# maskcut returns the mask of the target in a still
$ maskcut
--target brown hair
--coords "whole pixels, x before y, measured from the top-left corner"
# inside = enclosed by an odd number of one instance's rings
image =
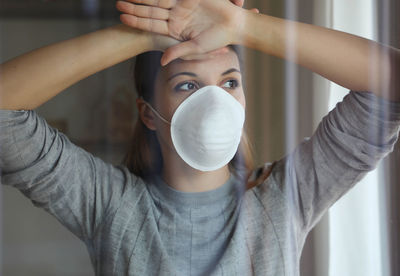
[[[160,145],[156,136],[155,132],[147,128],[138,116],[133,132],[130,148],[125,157],[123,162],[131,172],[140,177],[147,178],[161,173],[163,163]],[[163,52],[155,51],[140,54],[136,57],[136,61],[134,65],[133,76],[138,97],[142,97],[146,101],[152,104],[154,93],[154,87],[157,75],[161,67],[160,60]],[[248,177],[253,169],[253,160],[252,151],[246,133],[244,132],[237,152],[229,164],[230,171],[240,178],[247,182]],[[229,46],[238,56],[241,64],[241,61],[238,49],[234,46]]]

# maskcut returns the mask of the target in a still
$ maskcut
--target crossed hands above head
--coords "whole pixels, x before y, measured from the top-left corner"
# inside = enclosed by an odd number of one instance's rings
[[[165,51],[161,60],[162,65],[165,65],[177,58],[185,57],[185,59],[190,59],[201,58],[208,55],[215,55],[228,51],[224,47],[230,44],[238,44],[236,33],[242,26],[241,17],[242,7],[245,0],[137,0],[127,0],[125,1],[117,1],[116,7],[122,14],[120,17],[121,21],[126,25],[134,28],[159,34],[173,38],[181,42],[169,48]],[[258,13],[258,9],[251,10]]]

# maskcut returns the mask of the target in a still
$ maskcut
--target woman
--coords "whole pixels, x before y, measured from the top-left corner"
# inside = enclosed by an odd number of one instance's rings
[[[31,52],[2,65],[0,122],[2,183],[17,187],[37,205],[50,212],[86,244],[97,275],[238,275],[297,275],[302,248],[307,234],[326,210],[392,150],[397,138],[400,121],[399,86],[396,77],[400,56],[399,51],[347,34],[249,12],[226,1],[205,0],[199,1],[186,0],[179,2],[165,0],[152,7],[119,1],[117,7],[125,14],[120,17],[125,24],[151,33],[116,26]],[[272,166],[267,164],[248,178],[240,161],[245,155],[239,144],[245,103],[238,58],[233,48],[222,48],[233,43],[239,44],[292,60],[352,90],[374,92],[351,92],[321,123],[315,134],[297,147],[295,151]],[[137,102],[140,117],[135,137],[143,142],[132,145],[143,157],[128,156],[128,166],[112,166],[73,145],[64,135],[52,129],[31,110],[79,80],[109,66],[144,52],[166,49],[162,57],[160,53],[145,54],[139,57],[137,74],[147,73],[154,81],[137,76],[139,95]],[[370,48],[374,54],[375,67],[370,66]],[[212,150],[223,145],[222,157]],[[381,137],[370,137],[369,131],[379,131]],[[383,108],[390,111],[389,119],[380,113]],[[140,0],[141,4],[154,5],[152,0]],[[192,141],[204,147],[204,152],[193,146]],[[166,67],[155,66],[158,60]],[[145,146],[154,144],[146,153]],[[286,55],[287,47],[294,51]],[[183,56],[188,60],[175,60]]]

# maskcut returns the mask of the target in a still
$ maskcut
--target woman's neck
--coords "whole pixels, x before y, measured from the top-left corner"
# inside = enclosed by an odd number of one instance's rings
[[[206,172],[200,171],[193,168],[186,164],[183,160],[179,158],[171,158],[175,160],[165,160],[163,168],[162,177],[165,182],[171,187],[179,191],[186,192],[202,192],[211,190],[216,189],[224,184],[230,178],[230,173],[228,165],[226,165],[218,170]]]

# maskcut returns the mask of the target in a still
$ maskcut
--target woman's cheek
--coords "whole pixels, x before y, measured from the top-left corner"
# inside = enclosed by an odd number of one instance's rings
[[[246,106],[246,101],[245,96],[243,92],[243,90],[241,90],[237,91],[234,95],[234,96],[238,102],[242,105],[245,110]]]

